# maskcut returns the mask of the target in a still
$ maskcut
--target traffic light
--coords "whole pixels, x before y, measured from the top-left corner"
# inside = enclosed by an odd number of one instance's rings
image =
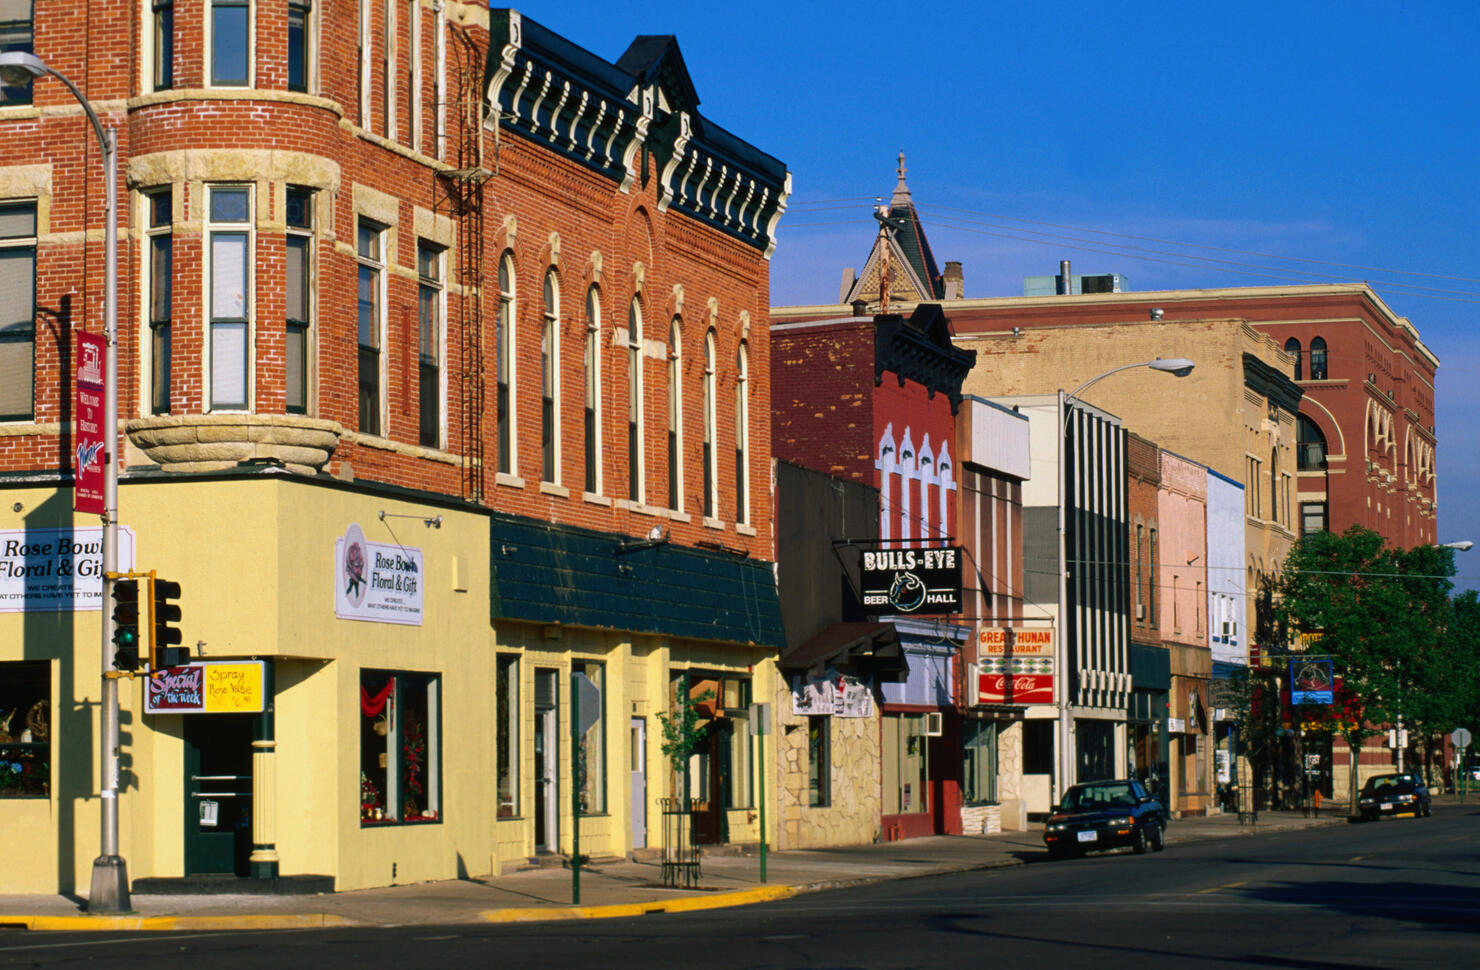
[[[188,652],[184,647],[175,646],[182,642],[182,632],[175,625],[181,618],[181,609],[176,601],[181,596],[181,586],[177,582],[151,577],[149,582],[151,594],[151,618],[153,630],[151,668],[156,671],[188,663]]]
[[[112,616],[114,628],[112,639],[115,646],[114,667],[119,670],[133,671],[139,669],[141,662],[140,651],[139,592],[137,580],[116,578],[112,581],[112,597],[114,601]]]

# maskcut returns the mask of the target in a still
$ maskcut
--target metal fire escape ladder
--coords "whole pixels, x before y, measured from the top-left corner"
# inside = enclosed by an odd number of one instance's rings
[[[461,485],[463,498],[479,504],[484,500],[484,450],[483,417],[486,403],[483,336],[484,186],[494,173],[484,167],[483,127],[487,112],[481,87],[483,64],[477,47],[465,31],[453,27],[449,32],[452,61],[448,73],[455,89],[446,107],[449,125],[447,157],[454,167],[436,172],[436,209],[448,212],[457,222],[456,278],[461,291],[460,322]]]

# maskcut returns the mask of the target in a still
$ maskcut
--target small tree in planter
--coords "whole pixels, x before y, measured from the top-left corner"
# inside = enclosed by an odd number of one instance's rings
[[[676,693],[674,711],[658,714],[662,736],[660,748],[670,767],[670,785],[679,784],[683,795],[665,800],[664,823],[665,842],[662,874],[665,885],[697,885],[698,869],[697,855],[692,850],[692,815],[690,798],[689,761],[705,740],[706,720],[701,709],[703,702],[713,699],[714,691],[706,690],[697,697],[690,696],[688,674],[682,674],[675,683]]]

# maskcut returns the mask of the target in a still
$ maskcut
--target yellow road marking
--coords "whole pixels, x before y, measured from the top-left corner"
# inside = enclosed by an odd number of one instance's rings
[[[1348,861],[1354,863],[1362,860],[1367,857],[1360,855],[1353,857]]]
[[[1201,894],[1211,893],[1234,888],[1244,885],[1247,881],[1236,881],[1220,886],[1211,887],[1198,892]]]

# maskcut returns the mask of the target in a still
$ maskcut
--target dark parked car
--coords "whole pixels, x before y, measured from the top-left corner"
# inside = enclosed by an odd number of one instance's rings
[[[1417,775],[1410,773],[1394,773],[1373,776],[1369,778],[1359,793],[1359,811],[1364,819],[1375,820],[1380,816],[1407,813],[1425,817],[1431,814],[1431,797],[1426,787]]]
[[[1080,784],[1070,787],[1045,824],[1044,840],[1052,857],[1061,857],[1127,845],[1142,854],[1149,847],[1156,851],[1162,850],[1168,815],[1163,805],[1149,794],[1141,782],[1134,780],[1108,780]]]

